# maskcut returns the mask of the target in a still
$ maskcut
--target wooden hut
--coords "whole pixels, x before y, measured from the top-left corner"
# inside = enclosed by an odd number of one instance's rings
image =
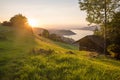
[[[99,52],[103,53],[104,49],[104,39],[98,36],[94,35],[88,35],[90,36],[86,36],[79,40],[74,43],[79,43],[79,50],[93,51]]]

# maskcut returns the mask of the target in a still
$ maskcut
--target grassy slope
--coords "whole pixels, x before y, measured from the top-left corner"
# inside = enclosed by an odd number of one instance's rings
[[[32,34],[25,30],[22,30],[3,26],[0,26],[0,80],[119,80],[120,78],[120,62],[115,60],[107,59],[106,57],[102,56],[95,58],[90,58],[89,56],[85,56],[90,52],[81,51],[77,51],[75,47],[61,43],[51,41],[47,39],[39,37],[34,37]],[[49,49],[54,50],[53,54],[45,55],[47,54],[40,53],[38,50],[41,48],[47,50]],[[71,51],[76,54],[67,54],[65,53],[69,51]],[[37,51],[36,53],[32,53],[35,51]],[[5,39],[4,37],[5,35]]]

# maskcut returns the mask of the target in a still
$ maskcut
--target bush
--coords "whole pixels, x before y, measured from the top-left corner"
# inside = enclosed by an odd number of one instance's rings
[[[11,26],[11,23],[7,21],[3,21],[5,22],[1,23],[1,25],[6,26]]]
[[[63,42],[63,41],[60,36],[59,36],[56,34],[50,34],[49,38],[52,40],[57,41]]]
[[[108,51],[112,57],[117,58],[115,59],[120,59],[120,46],[116,44],[113,44],[108,46]]]
[[[49,33],[48,30],[43,30],[42,35],[43,37],[48,38],[49,37]]]

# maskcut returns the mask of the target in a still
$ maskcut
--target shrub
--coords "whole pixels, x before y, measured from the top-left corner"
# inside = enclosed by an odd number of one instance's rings
[[[113,57],[117,59],[120,59],[120,46],[116,44],[113,44],[108,46],[108,51],[111,55]]]
[[[4,20],[2,24],[1,22],[1,25],[6,26],[11,26],[11,22],[5,21]]]
[[[50,34],[49,38],[52,40],[57,41],[63,42],[62,38],[56,34]]]
[[[43,37],[48,38],[49,36],[49,31],[47,30],[43,30],[42,34],[41,34]]]

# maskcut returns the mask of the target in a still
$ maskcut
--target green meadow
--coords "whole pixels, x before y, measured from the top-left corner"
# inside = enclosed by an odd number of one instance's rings
[[[120,61],[119,61],[105,57],[104,55],[100,55],[95,57],[88,55],[93,53],[95,52],[79,51],[78,52],[78,48],[74,46],[68,44],[57,42],[52,41],[50,40],[31,33],[31,32],[25,29],[15,28],[14,27],[0,26],[0,80],[120,80]]]

